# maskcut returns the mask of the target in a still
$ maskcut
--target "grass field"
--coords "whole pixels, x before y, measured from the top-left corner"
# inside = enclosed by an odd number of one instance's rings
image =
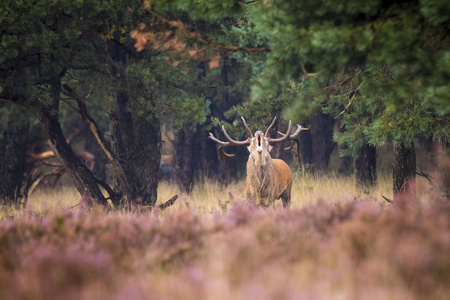
[[[52,192],[39,190],[30,198],[28,208],[22,211],[3,208],[0,214],[0,299],[360,299],[450,299],[450,204],[440,199],[426,182],[418,181],[416,195],[408,195],[389,206],[380,195],[392,198],[390,178],[381,178],[377,188],[370,191],[357,191],[352,179],[306,174],[295,179],[291,209],[284,210],[279,202],[274,208],[262,209],[243,201],[245,183],[239,182],[223,187],[216,182],[205,181],[195,187],[191,196],[181,195],[176,204],[164,211],[105,211],[97,207],[87,213],[79,204],[79,196],[73,188],[60,188]],[[162,182],[159,188],[159,202],[164,201],[179,193],[178,186]]]
[[[369,191],[363,191],[356,189],[353,177],[341,177],[334,174],[319,176],[306,172],[304,175],[297,174],[294,179],[291,206],[294,208],[300,208],[313,203],[320,199],[328,203],[334,203],[359,198],[385,203],[382,197],[382,195],[392,200],[392,179],[387,176],[379,178],[377,187]],[[192,194],[188,196],[182,193],[176,184],[172,184],[164,181],[159,184],[158,195],[158,203],[164,202],[175,195],[180,195],[179,199],[171,210],[178,209],[187,203],[201,215],[210,214],[215,211],[222,210],[228,208],[237,201],[242,201],[245,197],[245,184],[244,180],[238,181],[226,186],[221,185],[215,180],[208,180],[206,177],[201,183],[194,186]],[[63,207],[72,207],[80,202],[80,198],[78,193],[73,187],[60,187],[54,190],[43,189],[36,191],[28,201],[28,206],[35,211],[49,211]],[[281,206],[281,200],[277,200],[274,206]],[[423,186],[427,186],[426,181],[419,181]]]

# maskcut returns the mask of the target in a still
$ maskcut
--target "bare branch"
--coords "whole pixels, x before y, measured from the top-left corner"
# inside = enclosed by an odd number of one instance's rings
[[[119,162],[119,160],[114,153],[109,148],[103,135],[100,130],[95,121],[89,114],[86,106],[82,98],[72,93],[68,95],[72,97],[77,103],[79,108],[79,112],[82,118],[89,127],[92,133],[106,156],[111,163],[117,176],[120,185],[122,196],[126,196],[128,194],[129,188],[128,182],[124,172]]]
[[[178,195],[173,196],[171,199],[170,199],[164,203],[158,206],[159,209],[162,210],[163,210],[173,205],[178,198]]]
[[[392,200],[382,195],[381,195],[384,200],[389,203],[392,203]]]
[[[317,76],[318,73],[311,73],[307,72],[303,63],[301,65],[302,72],[307,76],[310,77]]]
[[[425,178],[430,183],[432,183],[432,179],[433,181],[434,179],[431,175],[427,174],[422,171],[418,172],[416,172],[416,174]]]
[[[212,47],[217,50],[222,50],[220,49],[236,52],[245,52],[249,53],[264,52],[271,52],[274,50],[268,47],[252,48],[247,47],[231,46],[223,44],[211,44],[211,48]]]

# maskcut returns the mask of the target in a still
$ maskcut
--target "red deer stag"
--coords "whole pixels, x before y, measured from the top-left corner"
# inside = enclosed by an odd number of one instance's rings
[[[291,127],[291,120],[289,123],[287,132],[279,138],[270,138],[269,133],[277,118],[275,117],[265,133],[259,130],[253,135],[246,123],[245,119],[241,117],[244,125],[250,137],[243,141],[234,141],[228,134],[222,125],[222,130],[228,141],[222,141],[217,139],[211,132],[209,138],[219,144],[219,158],[223,161],[225,157],[235,156],[225,152],[224,148],[230,146],[248,146],[249,156],[246,167],[247,172],[246,185],[246,196],[249,201],[253,201],[261,206],[267,207],[272,204],[277,199],[281,198],[284,207],[286,208],[290,205],[292,182],[292,173],[289,167],[283,160],[271,158],[270,152],[273,148],[271,144],[283,142],[289,139],[298,142],[296,138],[301,130],[307,130],[298,125],[294,134],[290,135]]]

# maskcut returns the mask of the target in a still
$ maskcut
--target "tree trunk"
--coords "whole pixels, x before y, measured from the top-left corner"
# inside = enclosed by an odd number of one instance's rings
[[[376,155],[376,148],[372,146],[365,144],[358,152],[358,156],[355,161],[355,168],[356,184],[358,188],[365,189],[378,185],[377,184]]]
[[[5,142],[5,149],[0,168],[0,204],[19,206],[23,195],[21,195],[21,190],[25,168],[25,158],[29,128],[29,122],[22,122],[13,120],[9,120],[8,127],[4,134]]]
[[[333,140],[333,129],[335,120],[332,116],[323,114],[320,110],[314,117],[311,122],[311,130],[310,128],[312,139],[312,160],[313,168],[317,171],[326,171],[329,163],[330,157],[336,144]]]
[[[349,156],[345,156],[340,158],[340,165],[338,171],[339,174],[346,176],[351,176],[353,173],[354,175],[354,161],[353,157]]]
[[[286,147],[285,143],[277,143],[273,145],[273,148],[271,152],[271,157],[274,158],[279,159],[283,159],[284,153],[284,148]],[[274,128],[275,126],[275,132],[279,131],[285,133],[286,128],[283,127],[283,116],[280,112],[279,117],[280,118],[277,118]],[[281,135],[277,134],[276,135],[272,137],[281,137],[279,136]]]
[[[193,183],[194,179],[194,171],[196,163],[196,150],[195,143],[194,132],[189,125],[184,125],[182,129],[177,133],[176,138],[176,150],[178,166],[179,166],[178,173],[178,177],[180,181],[180,185],[183,191],[188,194],[192,192]]]
[[[300,135],[299,133],[299,151],[301,158],[301,163],[304,165],[310,165],[312,162],[312,140],[311,133],[312,129],[310,128],[310,130],[303,131]],[[307,123],[303,123],[301,126],[307,128],[311,126],[307,125]]]
[[[354,160],[352,156],[343,156],[345,157],[340,157],[340,165],[338,170],[339,174],[346,176],[350,176],[350,175],[354,174]],[[345,145],[340,145],[340,149],[344,150],[348,149],[348,145],[344,144]],[[339,131],[341,132],[345,132],[345,128],[341,126],[339,126]]]
[[[442,195],[446,200],[450,200],[450,142],[445,138],[442,142],[442,152],[439,156],[438,161],[438,168],[439,180],[438,178],[439,186],[439,190],[441,191]]]
[[[106,167],[105,167],[109,162],[99,145],[96,139],[91,132],[87,132],[86,136],[85,149],[87,151],[93,154],[94,156],[94,162],[93,173],[99,178],[103,180],[106,180]]]
[[[127,198],[138,203],[149,206],[155,206],[157,199],[158,173],[161,157],[161,138],[160,123],[153,113],[138,105],[138,103],[132,103],[125,90],[117,93],[116,100],[117,104],[111,112],[110,116],[111,138],[111,145],[114,152],[117,156],[122,164],[124,174],[127,179],[129,187]]]
[[[221,68],[221,84],[222,90],[221,95],[220,110],[222,115],[232,107],[230,103],[230,99],[228,90],[226,89],[229,85],[228,74],[228,62],[229,62],[228,58],[224,58]],[[229,159],[220,163],[218,167],[219,181],[222,184],[226,186],[230,183],[231,175],[234,166],[233,164],[233,160]]]
[[[15,103],[22,105],[37,115],[42,129],[47,139],[48,143],[55,155],[59,160],[66,171],[72,179],[76,188],[84,200],[91,204],[93,200],[101,204],[106,205],[107,201],[104,197],[98,185],[95,177],[88,167],[77,157],[68,143],[62,131],[59,121],[59,96],[61,92],[61,84],[58,78],[50,86],[53,100],[50,106],[43,103],[38,99],[29,100],[21,95],[8,95],[5,98]]]
[[[200,126],[201,143],[202,155],[199,155],[200,159],[201,159],[200,163],[201,173],[202,179],[211,174],[218,174],[219,164],[216,146],[215,142],[208,138],[208,131],[205,130],[205,125]]]
[[[415,181],[416,171],[416,158],[414,146],[412,142],[411,146],[407,146],[402,142],[394,145],[394,151],[393,174],[393,186],[394,198],[399,194],[409,190],[414,187],[411,184]]]
[[[161,159],[161,150],[162,146],[161,137],[160,121],[155,115],[153,111],[149,109],[147,104],[154,104],[151,94],[144,104],[129,96],[129,92],[127,89],[127,79],[120,69],[126,69],[129,58],[125,49],[120,43],[121,37],[120,31],[114,32],[114,39],[109,42],[108,47],[108,51],[112,59],[116,63],[111,65],[111,73],[118,78],[116,83],[119,87],[116,97],[116,105],[112,110],[110,116],[111,144],[113,151],[122,163],[123,171],[128,182],[128,194],[126,198],[141,204],[153,207],[156,203],[157,199],[158,175]]]
[[[83,198],[90,203],[96,201],[106,206],[107,202],[102,193],[93,174],[85,164],[81,162],[67,143],[62,131],[57,115],[56,113],[51,114],[48,110],[43,107],[41,111],[38,115],[41,126],[48,140],[49,145],[73,181],[77,189]]]

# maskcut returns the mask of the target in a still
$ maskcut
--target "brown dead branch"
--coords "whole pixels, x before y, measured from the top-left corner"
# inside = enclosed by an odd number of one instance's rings
[[[416,172],[416,174],[425,178],[430,183],[432,183],[432,179],[433,181],[434,179],[431,175],[427,174],[422,171],[418,172]]]
[[[164,203],[158,206],[159,209],[162,210],[163,210],[173,205],[178,198],[178,195],[176,195],[174,196]]]
[[[305,67],[303,63],[301,65],[301,69],[304,74],[309,77],[317,76],[318,73],[311,73],[307,72]]]
[[[390,204],[392,203],[392,200],[382,195],[381,195],[384,200]]]
[[[338,82],[332,85],[326,87],[323,89],[331,89],[335,88],[339,86],[343,86],[347,84],[352,82],[354,78],[360,74],[361,72],[361,70],[358,70],[356,73],[346,78],[340,82]]]
[[[118,159],[114,153],[111,150],[106,142],[103,134],[100,130],[95,121],[90,115],[84,102],[83,99],[72,91],[71,93],[66,92],[65,95],[70,97],[76,101],[79,108],[79,112],[82,118],[88,126],[90,130],[94,136],[97,142],[112,165],[115,172],[117,176],[121,190],[121,195],[127,197],[129,190],[129,185],[127,179]],[[92,89],[87,96],[88,98],[92,93]]]

